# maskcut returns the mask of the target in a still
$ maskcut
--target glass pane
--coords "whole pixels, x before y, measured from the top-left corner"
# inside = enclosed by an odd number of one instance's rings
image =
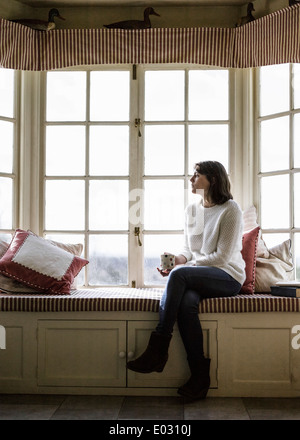
[[[295,216],[294,225],[295,227],[300,228],[300,173],[296,173],[294,176],[294,218]]]
[[[48,126],[46,132],[46,175],[58,176],[59,175],[85,175],[85,128],[80,126]]]
[[[129,121],[130,73],[129,71],[106,71],[104,72],[91,72],[90,107],[90,119],[93,121]]]
[[[296,168],[300,168],[300,114],[295,114],[294,117],[294,167]]]
[[[265,177],[261,179],[261,225],[263,229],[282,228],[289,228],[289,175],[279,175],[275,176]]]
[[[289,65],[286,64],[279,65],[265,66],[260,68],[260,114],[261,116],[278,113],[289,110],[289,90],[290,86],[289,73]]]
[[[228,131],[228,124],[225,125],[193,125],[189,127],[189,162],[188,160],[189,173],[193,174],[194,164],[201,161],[214,160],[221,162],[228,171],[228,140],[229,136]]]
[[[46,183],[46,195],[45,218],[45,228],[48,230],[79,230],[84,228],[85,212],[85,188],[84,181],[80,180],[48,180]]]
[[[298,233],[294,235],[295,239],[295,261],[296,271],[295,269],[296,275],[296,279],[300,279],[300,234]]]
[[[129,126],[92,126],[90,129],[90,175],[100,175],[104,176],[111,175],[129,175]]]
[[[86,119],[86,72],[51,72],[47,74],[47,115],[46,119],[49,121],[81,121]]]
[[[229,106],[228,99],[228,71],[224,70],[198,70],[189,72],[189,120],[224,120],[228,119],[228,110]]]
[[[166,252],[172,253],[178,255],[183,245],[183,235],[168,235],[164,234],[154,235],[149,235],[145,234],[143,239],[144,247],[144,283],[147,285],[155,284],[153,285],[165,285],[167,281],[167,277],[162,277],[157,270],[160,266],[160,255]]]
[[[1,240],[9,244],[11,242],[12,238],[12,234],[10,234],[0,233],[0,240]],[[0,253],[0,257],[2,257],[3,253],[2,256]]]
[[[268,249],[278,245],[287,240],[291,237],[290,236],[288,233],[264,233],[263,232],[262,237]]]
[[[261,172],[280,170],[289,168],[289,117],[281,117],[283,118],[278,118],[261,122]]]
[[[160,125],[158,126],[145,126],[145,175],[165,175],[169,174],[173,175],[180,174],[182,175],[184,171],[184,126],[175,125],[167,126]]]
[[[83,244],[84,246],[84,235],[80,234],[46,234],[45,237],[47,240],[51,240],[65,244]],[[84,268],[83,268],[76,277],[73,284],[77,287],[83,286],[84,284]],[[81,255],[79,256],[84,257],[84,248],[83,251]]]
[[[9,117],[13,118],[14,114],[14,70],[0,68],[0,116]]]
[[[128,235],[110,235],[91,235],[89,242],[89,263],[88,267],[89,275],[89,285],[113,285],[128,284]]]
[[[104,180],[100,181],[90,181],[90,196],[89,219],[89,228],[92,230],[128,230],[128,203],[129,199],[128,192],[129,190],[128,185],[128,181],[114,180]]]
[[[149,121],[156,120],[156,121],[163,120],[167,121],[174,120],[184,120],[184,86],[185,76],[184,71],[147,71],[145,74],[145,120]]]
[[[9,178],[0,177],[0,201],[1,199],[0,208],[0,229],[12,229],[13,205],[13,180]]]
[[[146,230],[178,230],[183,229],[184,223],[184,184],[183,180],[145,180],[144,184],[145,192],[145,208],[144,225]]]
[[[0,149],[0,171],[7,173],[12,173],[13,169],[13,134],[14,124],[10,122],[0,121],[0,134],[1,138]]]
[[[300,64],[295,64],[293,65],[294,73],[294,79],[293,83],[294,89],[294,107],[295,109],[299,109],[300,107]]]

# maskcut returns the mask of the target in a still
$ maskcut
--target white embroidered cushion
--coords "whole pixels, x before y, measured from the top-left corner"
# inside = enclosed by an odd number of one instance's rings
[[[37,236],[31,232],[17,229],[7,250],[0,260],[0,273],[30,287],[40,291],[58,294],[69,294],[74,278],[88,262],[88,261],[75,255],[42,238]]]

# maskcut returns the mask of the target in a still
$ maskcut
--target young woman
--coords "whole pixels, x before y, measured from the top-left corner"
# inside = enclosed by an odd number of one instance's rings
[[[151,335],[147,349],[140,357],[127,363],[129,369],[143,373],[162,372],[168,358],[168,350],[174,326],[176,319],[187,355],[187,359],[191,372],[191,376],[187,383],[179,388],[179,394],[195,399],[205,398],[210,385],[210,378],[209,373],[210,359],[205,358],[203,350],[203,335],[198,315],[199,303],[202,298],[233,296],[239,293],[241,287],[245,280],[245,264],[241,254],[243,229],[242,222],[242,212],[238,205],[233,199],[230,190],[230,183],[225,168],[218,161],[204,161],[196,164],[194,174],[191,179],[192,192],[201,194],[200,201],[187,207],[183,250],[175,259],[175,268],[171,271],[165,271],[158,269],[162,276],[169,276],[165,290],[160,303],[159,322],[155,330]]]

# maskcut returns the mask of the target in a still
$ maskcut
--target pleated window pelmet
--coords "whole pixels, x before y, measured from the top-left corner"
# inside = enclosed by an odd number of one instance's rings
[[[216,28],[210,27],[188,28],[156,28],[144,30],[101,29],[71,29],[55,30],[48,32],[39,32],[4,19],[0,19],[0,66],[6,68],[35,71],[47,71],[75,66],[109,64],[188,63],[229,68],[245,68],[284,63],[300,63],[300,5],[294,5],[275,12],[238,28]]]

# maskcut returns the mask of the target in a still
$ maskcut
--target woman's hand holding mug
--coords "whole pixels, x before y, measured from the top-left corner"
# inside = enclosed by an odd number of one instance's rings
[[[161,263],[160,267],[162,268],[157,268],[157,269],[163,277],[164,277],[168,276],[171,271],[174,267],[178,265],[185,264],[186,260],[186,259],[183,255],[176,256],[173,254],[167,252],[163,252],[165,253],[161,255]]]

